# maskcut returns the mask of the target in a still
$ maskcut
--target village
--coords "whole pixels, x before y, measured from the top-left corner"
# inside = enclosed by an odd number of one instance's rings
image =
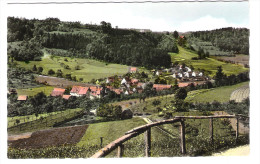
[[[130,95],[134,93],[142,93],[148,83],[152,83],[150,81],[146,81],[136,78],[132,78],[128,76],[112,76],[106,78],[105,83],[100,83],[97,79],[96,84],[88,84],[88,86],[72,85],[69,94],[65,94],[66,88],[54,88],[50,96],[60,96],[65,99],[69,99],[72,96],[80,97],[81,96],[85,96],[90,99],[101,98],[101,96],[107,95],[108,91],[113,91],[118,95],[122,94],[126,95]],[[153,84],[153,89],[157,91],[167,90],[176,85],[181,88],[186,87],[193,85],[195,86],[204,84],[211,79],[206,76],[201,72],[193,70],[187,66],[179,64],[168,69],[152,70],[151,71],[152,76],[153,74],[153,78],[171,78],[174,84],[157,84],[156,81]],[[138,73],[138,67],[128,67],[128,75]],[[23,101],[27,99],[28,95],[19,95],[17,100]],[[116,86],[112,84],[116,82],[120,84]]]

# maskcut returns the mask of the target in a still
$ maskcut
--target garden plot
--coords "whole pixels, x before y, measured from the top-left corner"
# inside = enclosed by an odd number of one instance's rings
[[[23,138],[16,140],[12,140],[8,141],[8,146],[13,148],[28,149],[42,148],[46,147],[55,146],[59,146],[67,144],[74,144],[78,143],[81,139],[89,125],[85,125],[83,126],[66,127],[62,128],[56,128],[48,130],[44,130],[33,132],[29,138]]]

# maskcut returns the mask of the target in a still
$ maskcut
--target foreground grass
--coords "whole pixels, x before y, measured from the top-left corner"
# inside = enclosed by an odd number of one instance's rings
[[[144,125],[146,123],[142,120],[144,119],[134,117],[134,118],[131,119],[114,121],[91,124],[90,124],[87,130],[85,135],[83,136],[81,140],[77,145],[78,146],[82,146],[84,147],[88,145],[100,145],[100,137],[103,137],[103,146],[107,145],[108,144],[118,138],[124,135],[124,133],[138,126]]]
[[[39,93],[42,92],[46,95],[48,95],[46,96],[50,95],[54,87],[52,86],[44,86],[40,87],[25,89],[17,89],[18,96],[19,95],[21,95],[34,96]]]
[[[89,82],[93,79],[105,78],[106,77],[114,75],[120,75],[124,74],[128,72],[128,66],[124,65],[116,64],[109,64],[91,59],[73,58],[67,57],[53,56],[45,52],[44,56],[41,61],[31,61],[28,63],[17,61],[18,65],[19,66],[31,70],[35,64],[38,67],[42,67],[43,69],[42,75],[43,74],[47,75],[49,70],[52,69],[56,72],[59,68],[63,73],[63,77],[67,74],[71,74],[72,76],[76,76],[77,80],[81,79],[79,78],[83,78],[83,82]],[[64,65],[68,65],[68,69],[64,69]],[[76,66],[78,66],[77,70]]]
[[[209,58],[201,60],[192,60],[192,57],[197,57],[199,56],[195,53],[191,51],[189,51],[179,46],[179,53],[170,53],[171,57],[173,63],[177,61],[180,63],[184,63],[188,65],[191,65],[196,69],[194,70],[203,69],[207,71],[210,71],[209,76],[212,77],[214,76],[217,71],[217,67],[220,66],[222,66],[223,70],[224,73],[228,75],[234,74],[238,74],[249,70],[248,68],[244,68],[243,66],[235,64],[233,64],[222,62],[212,58]]]
[[[100,143],[100,136],[104,137],[103,147],[112,141],[123,135],[127,131],[133,128],[144,124],[144,121],[140,118],[132,118],[134,119],[116,121],[91,124],[87,130],[86,133],[77,145],[68,145],[57,147],[53,147],[38,149],[30,149],[26,150],[14,149],[8,149],[8,157],[11,158],[88,158],[95,154],[101,148]],[[214,145],[212,145],[209,139],[209,134],[207,129],[209,129],[208,120],[189,120],[185,121],[186,127],[186,140],[187,154],[184,156],[207,156],[217,151],[230,148],[239,145],[248,144],[248,136],[244,136],[240,135],[239,140],[235,142],[235,136],[229,133],[229,129],[223,129],[224,125],[220,122],[214,120],[214,127],[220,130],[214,130]],[[161,132],[158,128],[154,127],[151,130],[151,157],[170,157],[183,156],[180,151],[179,124],[177,123],[168,127],[168,131],[176,135],[175,137],[171,137]],[[142,133],[140,135],[125,142],[124,145],[124,157],[144,157],[144,137]],[[194,112],[176,113],[178,115],[191,115],[204,114],[193,111]],[[116,157],[117,150],[115,150],[106,157]],[[199,129],[198,133],[194,132],[195,128]]]
[[[243,86],[248,85],[249,85],[249,82],[245,82],[230,86],[226,86],[210,89],[205,89],[197,90],[189,92],[187,97],[185,100],[185,101],[190,102],[198,102],[203,103],[217,101],[222,103],[224,102],[228,102],[230,99],[231,93],[237,89]]]

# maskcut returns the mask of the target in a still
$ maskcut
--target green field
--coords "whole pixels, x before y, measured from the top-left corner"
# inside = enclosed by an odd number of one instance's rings
[[[41,87],[32,88],[26,89],[17,89],[17,94],[20,95],[34,96],[35,95],[38,93],[42,92],[46,95],[49,96],[51,93],[54,87],[52,86],[43,86]]]
[[[249,70],[248,68],[244,68],[243,66],[235,64],[226,63],[216,60],[212,58],[209,58],[201,60],[192,60],[191,61],[192,57],[197,57],[199,56],[195,53],[191,51],[189,51],[179,46],[178,45],[179,51],[179,53],[170,53],[171,57],[173,63],[177,61],[180,63],[184,63],[188,65],[191,65],[196,69],[194,70],[203,69],[207,71],[210,71],[209,76],[212,77],[214,76],[217,71],[217,67],[220,66],[222,66],[223,70],[224,73],[228,75],[234,74],[238,74]]]
[[[79,80],[79,78],[83,78],[83,82],[89,82],[93,79],[105,78],[106,77],[114,75],[120,75],[124,74],[128,72],[128,66],[124,65],[116,64],[109,64],[95,60],[89,59],[76,58],[64,57],[56,56],[52,56],[46,52],[45,52],[43,58],[42,56],[42,61],[31,61],[28,63],[18,61],[17,60],[18,66],[26,68],[31,70],[35,64],[38,67],[43,67],[43,72],[41,73],[47,75],[49,70],[52,69],[56,72],[59,68],[62,72],[64,77],[67,74],[71,74],[71,76],[76,76],[77,80]],[[70,67],[67,69],[64,68],[64,64]],[[79,70],[74,69],[77,65],[79,68]]]
[[[185,100],[185,101],[190,102],[201,102],[199,103],[213,102],[214,100],[220,102],[228,102],[230,99],[231,93],[237,89],[243,86],[248,85],[249,85],[249,82],[245,82],[230,86],[226,86],[210,89],[205,89],[197,90],[189,92],[187,97]]]

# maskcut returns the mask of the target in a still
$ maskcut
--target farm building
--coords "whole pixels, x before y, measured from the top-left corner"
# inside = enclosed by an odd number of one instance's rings
[[[80,91],[82,87],[80,86],[73,86],[71,92],[70,90],[70,95],[75,96],[79,96],[79,91]]]
[[[138,67],[130,67],[129,70],[130,73],[136,73],[138,69],[136,68]]]
[[[171,85],[159,84],[155,84],[154,83],[153,88],[157,90],[155,91],[165,90],[166,89],[170,89],[171,87]]]
[[[59,88],[54,88],[51,94],[51,96],[63,96],[63,95],[65,91],[65,89]]]
[[[28,97],[27,95],[19,95],[17,99],[17,100],[22,101],[26,101]]]

